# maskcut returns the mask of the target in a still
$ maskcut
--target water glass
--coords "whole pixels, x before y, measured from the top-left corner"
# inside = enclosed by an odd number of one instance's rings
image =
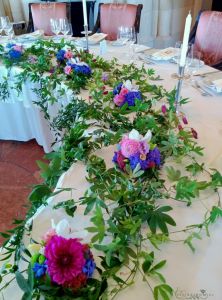
[[[188,71],[188,73],[192,76],[199,71],[199,70],[201,66],[201,52],[197,51],[199,50],[194,49],[194,47],[192,44],[189,48],[187,57],[186,62],[186,67]]]
[[[69,33],[70,29],[70,25],[67,19],[59,19],[61,32],[63,35],[67,35]]]
[[[4,29],[5,34],[9,37],[10,41],[14,36],[14,32],[13,25],[12,23],[8,23],[4,28]]]
[[[4,30],[6,26],[7,27],[10,23],[10,21],[8,16],[2,16],[4,17],[0,17],[0,21],[2,29]]]
[[[182,43],[182,41],[177,41],[175,44],[175,49],[176,49],[175,53],[175,57],[174,58],[177,64],[179,65],[181,53]]]

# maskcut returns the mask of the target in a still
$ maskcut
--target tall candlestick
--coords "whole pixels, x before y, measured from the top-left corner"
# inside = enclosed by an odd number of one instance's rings
[[[84,22],[84,26],[88,26],[87,13],[86,0],[82,0],[83,8],[83,12]]]
[[[181,67],[185,66],[187,53],[188,49],[188,45],[190,32],[191,27],[192,19],[190,12],[189,13],[186,19],[185,27],[184,31],[183,42],[181,51],[180,64]]]

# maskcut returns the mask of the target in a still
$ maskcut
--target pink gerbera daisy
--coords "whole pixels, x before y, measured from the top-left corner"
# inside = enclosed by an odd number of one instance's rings
[[[47,261],[48,269],[47,271],[51,277],[52,281],[60,285],[67,286],[72,284],[74,278],[75,278],[82,273],[82,269],[85,264],[84,252],[84,248],[82,244],[81,244],[78,239],[69,238],[71,239],[66,239],[60,236],[53,236],[47,244],[45,248],[45,254]]]

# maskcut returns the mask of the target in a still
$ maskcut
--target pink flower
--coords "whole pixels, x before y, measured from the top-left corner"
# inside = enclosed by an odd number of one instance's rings
[[[72,71],[72,70],[71,66],[66,66],[64,69],[64,73],[68,75],[70,75]]]
[[[121,151],[123,155],[127,158],[136,154],[140,151],[140,142],[136,140],[130,139],[126,137],[120,142],[121,147]]]
[[[15,45],[14,47],[13,45],[13,49],[17,51],[22,52],[23,48],[23,47],[19,45]]]
[[[164,105],[162,105],[161,109],[163,114],[166,114],[167,110],[166,106]]]
[[[147,141],[140,141],[139,146],[139,150],[140,154],[145,154],[146,155],[149,151],[149,143],[148,145]]]
[[[116,105],[118,106],[122,106],[124,102],[124,98],[117,94],[114,98],[113,100]]]
[[[191,127],[191,132],[194,138],[197,139],[198,139],[198,135],[196,131],[192,128]]]
[[[48,268],[48,272],[53,282],[54,282],[60,285],[67,286],[72,285],[73,279],[77,277],[78,275],[82,274],[82,269],[85,264],[84,251],[84,246],[80,243],[78,239],[72,239],[74,238],[67,239],[54,235],[47,244],[45,248],[45,254],[47,261]]]
[[[119,95],[123,97],[130,91],[126,88],[122,88],[119,94]]]
[[[69,50],[64,54],[64,58],[69,59],[71,59],[73,57],[73,53]]]
[[[187,118],[184,116],[182,119],[184,124],[187,125],[188,123]]]
[[[57,234],[56,233],[55,229],[52,228],[50,229],[44,234],[43,239],[47,244],[53,236]]]

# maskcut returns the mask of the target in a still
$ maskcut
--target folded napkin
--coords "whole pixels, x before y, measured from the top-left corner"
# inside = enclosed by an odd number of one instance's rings
[[[89,37],[88,39],[90,44],[96,44],[105,39],[107,35],[108,34],[100,33],[96,33],[90,36]]]
[[[178,50],[177,48],[169,47],[170,48],[166,48],[158,51],[152,54],[152,57],[157,60],[169,60],[176,56],[177,54],[178,56]]]
[[[222,92],[222,79],[218,79],[213,81],[212,82],[212,83],[214,87],[218,93]]]

